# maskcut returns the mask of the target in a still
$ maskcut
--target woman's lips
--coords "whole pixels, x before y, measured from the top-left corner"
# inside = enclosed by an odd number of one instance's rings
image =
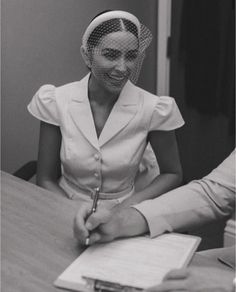
[[[123,76],[113,75],[108,75],[108,76],[110,80],[115,82],[116,83],[122,83],[127,80],[127,76],[121,75]]]

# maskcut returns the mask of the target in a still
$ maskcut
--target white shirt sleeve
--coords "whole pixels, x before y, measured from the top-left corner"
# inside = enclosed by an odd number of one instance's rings
[[[192,228],[217,219],[218,218],[222,218],[230,215],[234,209],[235,203],[235,149],[219,166],[208,175],[202,179],[193,181],[186,185],[171,191],[155,199],[145,201],[133,207],[137,209],[146,218],[149,228],[151,237],[153,237],[168,231],[185,231]]]
[[[28,111],[35,117],[40,120],[54,125],[59,126],[60,122],[59,122],[57,106],[55,98],[56,98],[56,94],[55,93],[56,87],[53,85],[43,85],[36,93],[27,107]]]
[[[176,129],[184,125],[184,121],[177,105],[174,99],[174,98],[167,96],[158,96],[158,100],[154,109],[151,120],[150,124],[149,131],[161,130],[162,131],[167,131]]]

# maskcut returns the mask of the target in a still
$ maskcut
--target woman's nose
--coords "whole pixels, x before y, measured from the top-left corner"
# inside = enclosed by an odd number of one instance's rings
[[[117,63],[115,68],[121,72],[126,72],[127,68],[126,62],[124,58],[120,58]]]

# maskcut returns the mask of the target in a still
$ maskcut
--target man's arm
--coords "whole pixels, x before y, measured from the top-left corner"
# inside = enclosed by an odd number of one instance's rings
[[[134,206],[146,218],[149,228],[151,236],[155,236],[167,231],[185,231],[192,228],[201,226],[205,223],[229,216],[233,211],[235,203],[235,149],[222,163],[207,176],[200,180],[193,181],[186,185],[169,192],[156,199],[142,202],[138,205]]]
[[[145,233],[149,231],[151,236],[156,236],[168,231],[185,231],[188,229],[199,226],[207,222],[230,215],[233,210],[235,202],[235,150],[228,158],[207,176],[200,180],[194,181],[186,185],[171,191],[155,199],[145,201],[137,205],[130,208],[122,209],[118,208],[112,211],[100,209],[86,220],[85,212],[79,211],[76,217],[74,226],[75,236],[79,239],[81,243],[85,242],[84,236],[80,230],[87,230],[87,234],[90,232],[91,243],[98,241],[109,241],[115,238],[132,236]]]

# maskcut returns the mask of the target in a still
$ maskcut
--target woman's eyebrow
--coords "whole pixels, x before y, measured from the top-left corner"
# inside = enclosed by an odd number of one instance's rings
[[[106,48],[102,49],[102,52],[105,53],[107,52],[115,54],[115,53],[118,54],[116,53],[121,53],[121,51],[113,48]],[[137,49],[130,49],[132,50],[128,50],[128,53],[131,53],[129,52],[133,53],[138,53],[139,50]]]
[[[104,52],[115,53],[120,53],[120,51],[116,49],[110,48],[106,48],[102,49],[103,54]]]
[[[137,49],[133,49],[131,50],[127,51],[129,52],[138,53],[139,50]]]

